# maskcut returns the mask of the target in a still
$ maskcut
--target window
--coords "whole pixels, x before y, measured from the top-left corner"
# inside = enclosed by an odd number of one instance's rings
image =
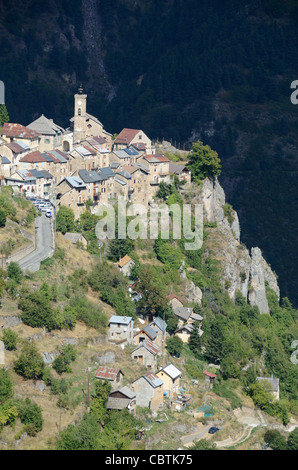
[[[78,115],[81,116],[81,108],[78,108]]]
[[[46,144],[50,144],[50,139],[46,137],[44,139],[44,143]]]

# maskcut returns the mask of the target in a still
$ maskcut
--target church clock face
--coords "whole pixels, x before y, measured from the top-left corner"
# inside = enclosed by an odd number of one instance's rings
[[[82,101],[80,99],[78,102],[79,107],[80,106],[82,105]]]

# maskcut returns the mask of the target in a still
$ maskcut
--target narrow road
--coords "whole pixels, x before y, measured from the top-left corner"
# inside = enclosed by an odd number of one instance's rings
[[[36,237],[36,249],[31,253],[18,262],[19,265],[23,271],[27,270],[33,272],[39,270],[40,266],[40,262],[48,257],[53,255],[54,251],[53,240],[53,234],[51,222],[51,219],[47,218],[43,213],[41,216],[37,217],[35,221]]]

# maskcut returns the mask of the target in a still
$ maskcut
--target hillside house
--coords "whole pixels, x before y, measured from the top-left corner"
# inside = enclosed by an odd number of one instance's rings
[[[149,325],[147,325],[134,335],[133,341],[135,344],[139,344],[147,340],[154,341],[156,340],[158,334],[157,330],[153,328]]]
[[[277,400],[279,400],[279,394],[280,386],[279,379],[272,376],[270,377],[257,377],[256,380],[257,382],[262,383],[268,385],[268,390],[272,393],[273,397]]]
[[[28,146],[31,151],[39,150],[39,143],[41,137],[39,133],[27,127],[20,124],[14,123],[4,123],[1,132],[1,136],[5,141],[9,143],[16,142],[21,142],[27,146]]]
[[[189,323],[187,323],[177,328],[177,330],[175,332],[175,336],[179,337],[182,341],[182,342],[187,343],[189,342],[190,336],[194,328],[194,325]],[[198,327],[198,332],[199,336],[202,336],[203,332],[204,331],[199,328]]]
[[[122,165],[117,169],[116,173],[117,181],[121,180],[122,182],[126,183],[125,200],[132,203],[137,204],[141,204],[146,205],[148,201],[148,194],[150,190],[149,183],[148,170],[137,164],[130,164],[128,165]]]
[[[11,174],[11,162],[7,157],[3,156],[0,155],[0,165],[1,163],[0,175],[3,177],[9,177]]]
[[[173,310],[174,310],[179,307],[183,307],[183,303],[181,299],[176,295],[174,294],[170,294],[168,298],[169,298],[169,303],[171,306]]]
[[[62,145],[63,135],[64,129],[53,122],[53,119],[48,119],[42,114],[41,116],[26,126],[30,129],[36,131],[40,135],[39,150],[42,152],[55,149],[59,149],[62,150]]]
[[[29,146],[20,141],[19,142],[3,143],[0,146],[0,155],[10,161],[10,165],[6,169],[6,176],[8,176],[17,169],[18,169],[17,165],[18,165],[20,159],[26,155],[30,150]]]
[[[66,152],[56,149],[42,153],[48,160],[49,169],[53,175],[54,179],[54,183],[57,184],[65,177],[69,175],[69,158]]]
[[[171,399],[176,399],[179,393],[180,384],[180,380],[182,373],[179,369],[176,368],[173,364],[169,364],[158,371],[156,375],[164,382],[163,389],[163,393],[167,395]]]
[[[107,141],[108,140],[104,137],[96,136],[92,137],[89,137],[82,141],[81,144],[83,146],[87,146],[87,148],[92,149],[96,152],[98,164],[97,168],[109,166],[110,162],[109,156],[111,151],[111,143]]]
[[[108,340],[112,342],[126,342],[130,345],[133,341],[133,332],[134,322],[132,317],[120,316],[112,315],[109,321],[109,327]]]
[[[129,387],[125,386],[121,388],[111,392],[108,398],[107,405],[107,410],[120,410],[127,409],[133,416],[136,412],[136,395]]]
[[[118,261],[118,267],[121,273],[122,272],[125,276],[129,276],[132,268],[135,264],[135,262],[127,255],[126,255]]]
[[[157,369],[157,359],[159,351],[158,346],[148,339],[147,339],[142,342],[131,352],[131,356],[133,360],[134,360],[140,364],[145,366],[149,370],[155,372]]]
[[[129,386],[136,395],[136,404],[137,406],[149,408],[153,412],[157,412],[163,404],[163,382],[154,372],[149,372],[136,380]]]
[[[169,164],[170,162],[169,158],[164,155],[160,154],[155,154],[153,155],[145,155],[140,159],[140,163],[144,164],[144,166],[148,168],[150,175],[150,182],[151,186],[158,186],[161,182],[170,183],[170,177]]]
[[[95,378],[97,379],[104,380],[108,380],[111,384],[112,388],[118,388],[122,386],[123,379],[124,375],[122,371],[120,369],[116,368],[112,368],[104,366],[100,366],[95,373]]]
[[[77,245],[78,243],[80,244],[86,249],[88,244],[87,239],[80,233],[74,233],[68,232],[64,234],[64,238],[72,243],[72,244]]]
[[[184,184],[189,185],[191,182],[191,172],[186,166],[182,164],[178,164],[170,162],[169,165],[170,180],[171,184],[174,180],[175,175],[179,180],[181,182]]]
[[[72,209],[75,215],[75,219],[79,218],[79,217],[85,210],[85,203],[88,198],[88,194],[86,185],[79,177],[75,176],[69,176],[60,181],[56,187],[56,199],[59,206],[63,205]]]
[[[214,381],[216,377],[216,374],[211,373],[205,370],[203,372],[205,376],[205,380],[211,387],[212,388]]]
[[[157,316],[150,324],[149,326],[156,331],[157,335],[154,341],[159,347],[161,347],[166,337],[166,332],[167,324],[161,317]]]
[[[8,185],[13,187],[15,193],[26,193],[27,191],[33,193],[38,197],[47,199],[49,198],[49,194],[53,186],[53,176],[49,172],[45,170],[40,170],[32,169],[30,170],[18,170],[13,173],[10,177],[4,177],[4,184]]]
[[[134,145],[136,149],[141,149],[139,150],[144,151],[149,154],[152,154],[153,148],[152,142],[144,132],[140,129],[136,129],[124,128],[117,136],[113,143],[113,150],[119,150],[127,148]]]

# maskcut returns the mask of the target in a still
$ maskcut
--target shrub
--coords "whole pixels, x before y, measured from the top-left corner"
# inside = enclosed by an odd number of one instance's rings
[[[17,341],[18,337],[17,333],[8,328],[3,330],[2,340],[5,346],[5,350],[6,349],[9,351],[15,350],[16,348]]]

